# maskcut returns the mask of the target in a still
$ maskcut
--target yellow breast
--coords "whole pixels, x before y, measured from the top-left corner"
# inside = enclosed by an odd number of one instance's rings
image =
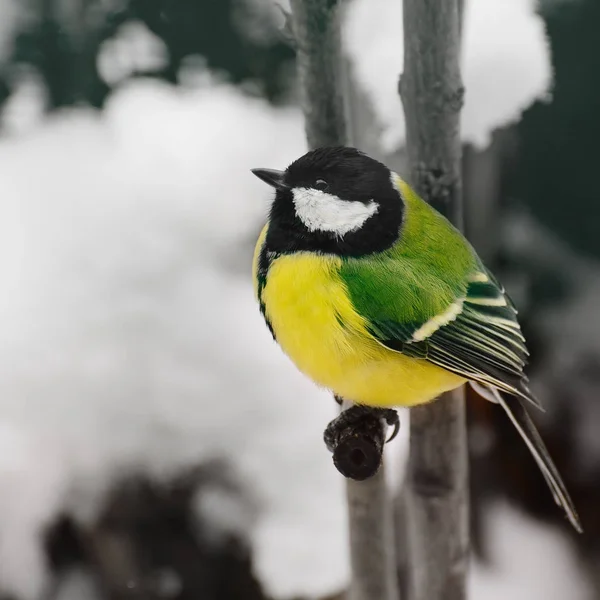
[[[353,308],[346,289],[338,274],[340,259],[336,257],[325,257],[310,253],[298,253],[277,258],[270,267],[261,298],[278,342],[298,368],[318,384],[351,401],[374,406],[409,406],[430,401],[443,392],[460,386],[465,380],[426,361],[410,358],[384,347],[367,332],[365,320]]]

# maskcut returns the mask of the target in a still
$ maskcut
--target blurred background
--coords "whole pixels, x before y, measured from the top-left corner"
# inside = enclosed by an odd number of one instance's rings
[[[340,598],[349,575],[344,486],[322,442],[322,430],[337,411],[332,399],[298,374],[272,341],[255,306],[249,269],[253,244],[268,211],[269,191],[248,172],[253,167],[282,168],[305,151],[302,117],[297,104],[294,45],[284,27],[283,3],[267,0],[0,0],[0,553],[1,600],[207,599],[276,600]],[[463,120],[466,231],[472,241],[515,298],[531,348],[533,387],[548,408],[538,422],[579,508],[586,533],[577,537],[554,505],[538,470],[502,412],[474,397],[468,398],[475,549],[470,584],[474,600],[600,599],[600,209],[596,178],[600,156],[600,2],[596,0],[466,0],[463,36],[463,76],[467,91]],[[343,27],[350,75],[350,111],[356,145],[404,173],[404,122],[395,84],[402,69],[402,4],[400,0],[350,0]],[[403,414],[403,436],[389,448],[391,489],[401,485],[409,418]]]

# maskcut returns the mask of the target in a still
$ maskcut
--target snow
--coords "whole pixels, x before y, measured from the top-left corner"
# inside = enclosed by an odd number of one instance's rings
[[[59,447],[48,440],[44,431],[37,431],[25,424],[18,426],[3,419],[0,423],[0,483],[3,491],[0,497],[0,592],[20,591],[23,598],[37,598],[43,586],[48,583],[45,565],[46,558],[39,537],[41,525],[50,521],[56,514],[61,504],[61,491],[67,483],[63,460],[67,459]]]
[[[341,588],[348,574],[342,481],[322,443],[322,430],[337,411],[332,400],[297,372],[271,339],[255,305],[249,271],[251,244],[267,214],[270,191],[248,171],[254,166],[283,167],[304,151],[303,127],[298,110],[275,110],[224,85],[186,91],[143,80],[113,96],[102,118],[82,110],[63,113],[28,135],[0,141],[0,207],[0,264],[4,292],[0,301],[0,410],[5,450],[1,466],[0,555],[13,555],[4,585],[21,598],[36,598],[47,577],[39,548],[39,531],[62,506],[75,510],[81,519],[93,518],[103,490],[127,469],[135,468],[159,477],[197,461],[228,456],[254,488],[264,507],[255,532],[257,570],[274,595],[316,592]]]
[[[494,4],[494,10],[489,10],[488,0],[476,0],[466,3],[464,30],[464,82],[466,90],[464,111],[461,116],[461,125],[464,139],[480,146],[488,145],[490,132],[495,128],[518,120],[520,113],[536,99],[547,97],[552,81],[550,53],[542,19],[535,13],[537,0],[505,0]]]
[[[104,81],[112,87],[128,78],[135,73],[161,70],[168,64],[168,51],[166,45],[156,34],[152,33],[144,23],[139,21],[129,21],[122,25],[115,33],[113,37],[103,42],[98,54],[97,61],[98,72]]]
[[[491,130],[517,119],[520,112],[536,99],[547,95],[551,81],[550,57],[542,20],[535,12],[536,2],[532,0],[506,0],[494,2],[491,10],[489,0],[470,0],[465,3],[462,76],[466,91],[464,108],[461,117],[462,136],[465,141],[483,147],[489,143]],[[383,132],[383,148],[390,151],[403,144],[405,128],[402,106],[397,92],[398,78],[403,69],[403,25],[401,0],[354,0],[349,9],[345,26],[345,45],[353,62],[355,76],[370,99]]]
[[[43,79],[35,69],[23,65],[12,69],[11,78],[11,94],[3,104],[0,116],[0,127],[3,133],[8,135],[21,134],[31,131],[41,124],[48,102],[48,94]]]
[[[548,600],[590,600],[595,596],[586,579],[575,547],[562,532],[535,522],[503,503],[492,505],[486,520],[486,533],[492,540],[490,547],[490,565],[484,565],[476,562],[473,566],[469,583],[469,597],[475,600]]]

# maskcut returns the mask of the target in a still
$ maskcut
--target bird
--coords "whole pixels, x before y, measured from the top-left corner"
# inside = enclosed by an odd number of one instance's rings
[[[468,383],[484,398],[501,406],[517,429],[541,471],[555,499],[577,532],[582,530],[575,506],[528,412],[528,406],[544,410],[530,390],[524,370],[529,355],[513,301],[461,232],[424,200],[396,172],[354,147],[334,146],[312,149],[283,170],[254,168],[251,172],[274,189],[269,215],[255,246],[252,269],[255,295],[264,320],[276,342],[301,372],[321,387],[359,407],[388,410],[392,407],[412,407],[433,401],[443,393]]]

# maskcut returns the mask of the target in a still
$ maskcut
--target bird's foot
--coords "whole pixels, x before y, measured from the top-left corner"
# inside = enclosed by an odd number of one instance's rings
[[[381,425],[382,418],[388,426],[395,427],[389,442],[396,437],[400,427],[400,422],[397,412],[391,409],[366,407],[362,405],[354,405],[340,413],[338,417],[329,423],[324,433],[324,440],[327,447],[333,454],[333,460],[336,467],[344,476],[358,480],[362,480],[372,476],[377,472],[381,463],[384,440]]]
[[[386,443],[388,443],[396,437],[400,428],[400,420],[397,411],[393,409],[370,407],[362,405],[354,405],[340,413],[340,415],[329,423],[324,432],[324,440],[328,449],[333,452],[339,443],[340,435],[344,430],[357,424],[365,419],[365,417],[372,417],[385,420],[386,424],[394,429]],[[336,396],[336,402],[341,403],[340,399]]]

